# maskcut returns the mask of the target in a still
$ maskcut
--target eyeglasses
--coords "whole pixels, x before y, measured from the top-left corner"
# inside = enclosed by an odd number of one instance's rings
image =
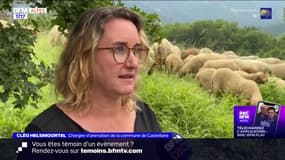
[[[145,60],[148,54],[149,49],[145,46],[140,44],[138,44],[133,47],[134,48],[129,48],[125,45],[120,45],[112,47],[108,47],[98,48],[96,49],[105,49],[112,50],[114,61],[119,64],[122,64],[126,62],[129,57],[131,49],[133,53],[138,60],[139,63],[143,63]]]

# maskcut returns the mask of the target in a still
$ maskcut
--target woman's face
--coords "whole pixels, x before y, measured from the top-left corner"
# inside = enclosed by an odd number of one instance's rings
[[[94,90],[112,95],[120,96],[129,94],[134,91],[138,70],[139,65],[138,60],[134,55],[132,51],[129,56],[125,63],[119,64],[116,62],[113,56],[113,51],[110,49],[98,49],[95,54],[95,62],[93,66],[94,74],[94,82],[93,86]],[[136,26],[131,22],[127,20],[123,19],[113,19],[105,24],[105,28],[104,33],[98,44],[98,48],[109,48],[116,47],[127,46],[128,48],[132,48],[136,45],[140,44],[140,40]]]

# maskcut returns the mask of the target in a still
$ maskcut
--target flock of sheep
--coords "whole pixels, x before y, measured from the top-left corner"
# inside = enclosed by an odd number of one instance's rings
[[[258,84],[263,83],[269,80],[275,82],[277,86],[285,88],[285,61],[273,57],[267,58],[260,58],[257,56],[239,56],[232,51],[226,51],[222,53],[217,53],[208,48],[204,48],[200,49],[196,48],[192,48],[182,51],[178,46],[174,45],[166,39],[162,39],[161,43],[154,43],[151,47],[146,65],[146,69],[149,73],[154,69],[165,71],[171,74],[179,74],[180,78],[188,75],[193,76],[199,81],[202,87],[217,96],[218,96],[225,92],[229,92],[234,95],[242,97],[247,103],[247,105],[256,105],[258,101],[263,100]]]

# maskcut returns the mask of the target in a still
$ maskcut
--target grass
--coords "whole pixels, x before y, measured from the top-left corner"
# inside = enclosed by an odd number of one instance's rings
[[[63,47],[58,45],[52,45],[50,41],[47,33],[45,32],[41,32],[40,34],[39,32],[37,39],[37,43],[35,44],[34,51],[35,52],[38,59],[43,60],[46,64],[57,63],[59,56],[63,49]]]
[[[233,138],[233,106],[243,104],[238,98],[230,95],[224,95],[219,99],[210,94],[206,91],[200,88],[196,80],[190,77],[184,78],[182,79],[175,75],[170,75],[160,72],[154,72],[151,76],[142,75],[142,81],[139,93],[140,98],[147,103],[148,103],[155,113],[163,130],[176,132],[187,138]],[[40,90],[42,98],[38,104],[38,109],[28,105],[26,108],[20,109],[13,109],[10,100],[7,104],[0,103],[0,137],[11,137],[13,132],[23,131],[27,124],[38,114],[48,107],[57,102],[54,92],[53,84],[50,84]],[[62,46],[53,46],[49,41],[47,33],[40,33],[35,47],[36,56],[47,64],[57,63],[59,55],[62,50]],[[261,86],[261,90],[264,99],[283,104],[285,104],[284,100],[285,90],[274,88],[274,84],[270,83]]]
[[[151,106],[156,114],[164,131],[174,131],[179,133],[185,137],[194,138],[212,138],[214,137],[233,138],[233,118],[232,113],[234,104],[238,104],[238,99],[230,95],[226,96],[219,100],[218,100],[206,91],[199,87],[196,80],[192,79],[193,78],[182,79],[176,76],[170,76],[164,73],[154,72],[154,74],[150,76],[144,76],[140,94],[141,98]]]

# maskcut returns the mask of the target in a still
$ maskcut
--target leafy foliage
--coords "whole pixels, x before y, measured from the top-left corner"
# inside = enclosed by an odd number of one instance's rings
[[[43,87],[38,89],[37,90],[40,97],[37,103],[37,108],[33,107],[30,103],[21,108],[14,108],[13,100],[14,102],[16,98],[10,98],[5,102],[0,102],[0,137],[11,137],[13,132],[18,131],[24,131],[24,129],[27,125],[34,117],[45,109],[53,103],[56,102],[56,97],[54,92],[54,88],[52,84],[48,84]],[[58,58],[58,56],[63,49],[58,46],[52,46],[48,39],[47,33],[39,33],[37,36],[37,40],[33,48],[35,56],[32,55],[32,59],[35,64],[39,64],[43,61],[46,64],[52,64],[56,62]],[[35,82],[35,78],[33,77],[31,82]],[[0,90],[3,90],[3,87],[0,86]],[[51,72],[48,77],[52,77],[51,75],[52,71]],[[42,80],[47,82],[50,80]]]
[[[38,32],[38,30],[43,31],[51,29],[53,25],[52,24],[51,22],[53,18],[55,15],[56,14],[52,12],[48,12],[47,14],[36,15],[32,14],[29,15],[28,19],[27,19],[23,21],[22,20],[23,24],[23,25],[28,26],[33,26],[33,29],[35,25],[37,29]]]
[[[40,97],[37,91],[46,84],[50,73],[49,68],[45,66],[43,62],[36,64],[31,59],[36,58],[32,48],[34,44],[35,38],[32,31],[26,28],[22,28],[19,23],[15,22],[14,24],[4,29],[0,24],[0,67],[0,84],[2,89],[0,91],[0,100],[3,102],[7,102],[8,98],[14,98],[13,105],[14,103],[14,107],[22,107],[31,101],[33,105],[37,105],[35,103]]]
[[[151,43],[156,42],[160,42],[162,38],[163,36],[164,38],[164,33],[162,32],[162,28],[160,24],[160,20],[159,15],[155,13],[151,13],[149,14],[145,12],[138,8],[139,7],[133,6],[135,7],[131,7],[132,10],[138,13],[143,17],[145,25],[145,31],[148,36],[149,39]]]
[[[11,10],[11,5],[13,2],[13,0],[4,0],[6,1],[1,1],[0,4],[0,9],[3,10],[1,9],[6,10]]]

